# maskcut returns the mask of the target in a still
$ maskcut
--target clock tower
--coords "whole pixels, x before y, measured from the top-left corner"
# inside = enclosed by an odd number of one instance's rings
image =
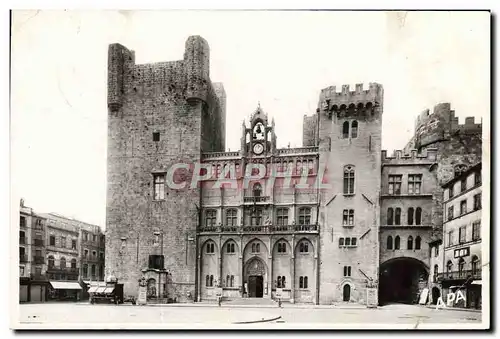
[[[257,108],[252,115],[250,119],[250,126],[248,129],[244,122],[243,127],[242,148],[248,156],[255,157],[267,156],[273,154],[276,148],[276,136],[274,132],[274,121],[273,119],[269,125],[267,114],[261,109],[260,102]]]

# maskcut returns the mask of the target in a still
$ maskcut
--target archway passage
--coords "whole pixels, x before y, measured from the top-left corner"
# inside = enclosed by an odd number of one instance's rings
[[[403,303],[410,304],[418,302],[419,292],[426,286],[428,274],[426,267],[421,261],[413,258],[395,258],[383,263],[380,268],[379,289],[379,302],[381,305],[391,303]]]
[[[343,288],[343,301],[350,301],[350,297],[351,287],[349,284],[345,284]]]
[[[246,286],[248,297],[253,298],[262,298],[264,295],[264,288],[266,272],[266,267],[264,263],[261,259],[254,257],[247,263],[245,271],[246,282]]]
[[[249,297],[254,298],[262,298],[263,296],[263,276],[259,275],[260,276],[249,276],[248,279],[248,283]]]

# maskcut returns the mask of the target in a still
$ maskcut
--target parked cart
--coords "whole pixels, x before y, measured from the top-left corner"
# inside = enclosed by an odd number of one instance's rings
[[[108,303],[121,304],[125,302],[125,301],[129,301],[135,304],[135,300],[133,297],[125,299],[123,292],[123,284],[118,283],[117,279],[113,277],[109,277],[106,282],[106,286],[93,286],[92,284],[88,291],[90,295],[90,304],[101,303]]]

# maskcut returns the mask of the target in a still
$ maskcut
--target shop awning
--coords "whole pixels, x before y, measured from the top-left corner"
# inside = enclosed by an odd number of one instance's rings
[[[112,293],[114,291],[115,287],[106,287],[105,291],[103,292],[106,293]]]
[[[475,280],[470,284],[477,285],[482,285],[481,280]]]
[[[92,293],[96,292],[96,291],[98,287],[99,286],[93,286],[89,288],[88,293]]]
[[[80,290],[82,289],[79,283],[75,282],[70,282],[54,281],[50,281],[51,286],[55,289],[66,290]]]
[[[96,293],[103,293],[105,291],[106,287],[98,287],[95,292]]]

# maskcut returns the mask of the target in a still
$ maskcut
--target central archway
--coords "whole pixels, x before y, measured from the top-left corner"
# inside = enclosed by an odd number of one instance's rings
[[[264,295],[265,284],[267,284],[267,268],[265,263],[258,257],[254,257],[249,259],[245,266],[245,287],[248,297],[253,298],[262,298]]]
[[[412,304],[418,302],[418,296],[421,290],[427,286],[428,270],[424,263],[417,259],[408,257],[401,257],[388,260],[380,266],[379,289],[379,302],[381,305],[391,303],[401,303]]]

